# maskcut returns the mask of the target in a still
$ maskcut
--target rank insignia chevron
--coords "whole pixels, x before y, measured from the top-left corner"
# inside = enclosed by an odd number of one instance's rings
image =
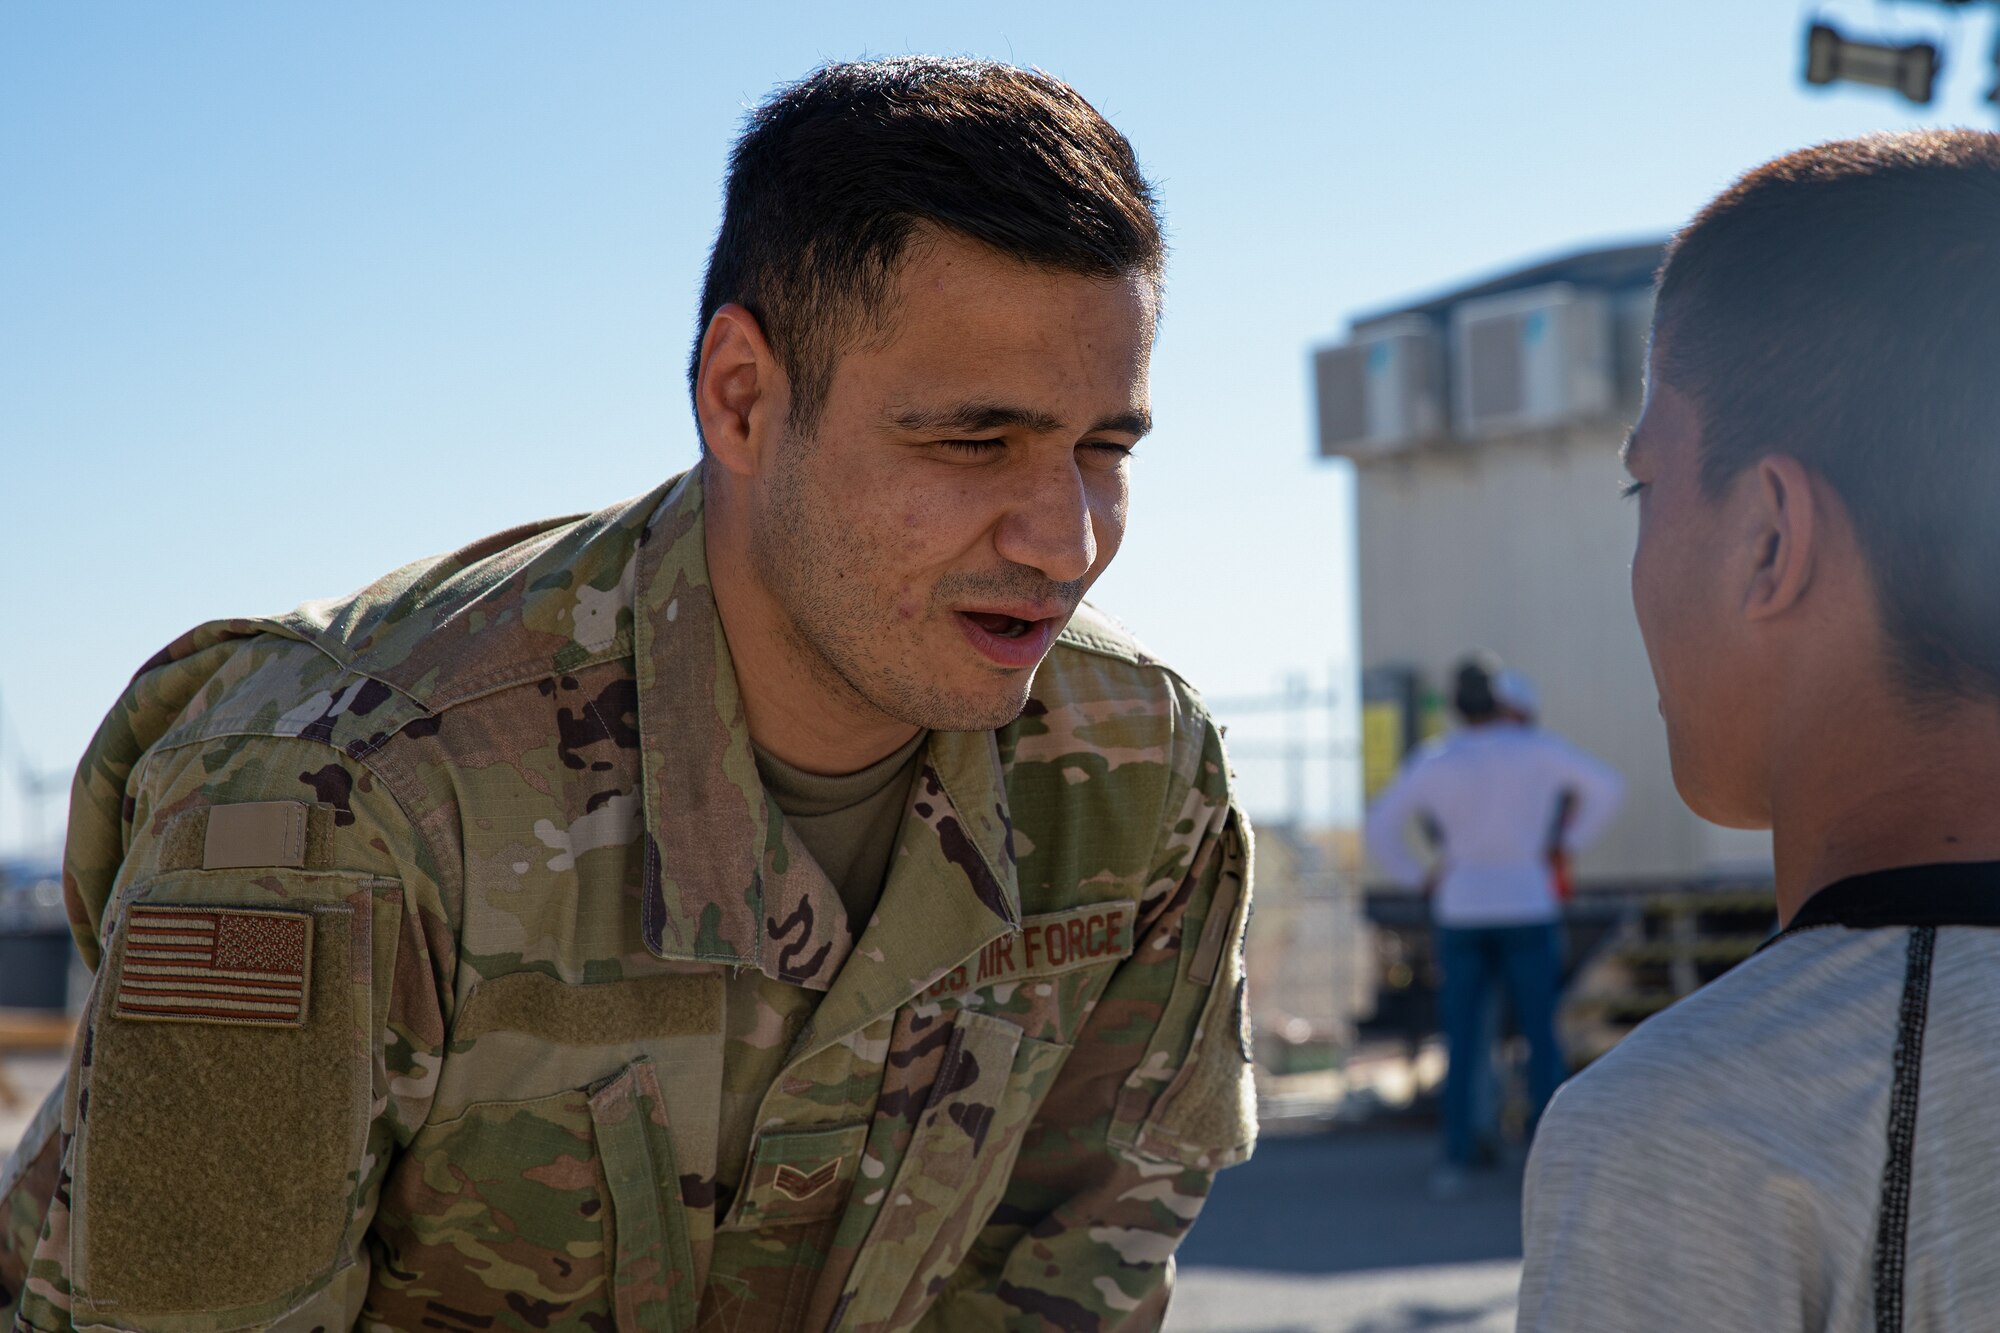
[[[826,1162],[809,1173],[803,1172],[793,1166],[781,1164],[776,1168],[772,1182],[775,1189],[792,1200],[802,1202],[822,1192],[838,1178],[841,1159],[836,1158]]]

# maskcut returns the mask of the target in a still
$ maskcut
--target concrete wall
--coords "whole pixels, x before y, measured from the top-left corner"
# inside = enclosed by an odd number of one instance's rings
[[[1543,723],[1615,764],[1628,781],[1626,808],[1606,836],[1578,861],[1578,879],[1684,878],[1769,868],[1768,836],[1719,829],[1689,814],[1673,790],[1654,686],[1630,605],[1628,577],[1638,515],[1634,503],[1620,499],[1619,436],[1606,427],[1438,449],[1357,464],[1355,484],[1361,654],[1365,666],[1415,665],[1432,685],[1444,688],[1454,663],[1471,647],[1488,648],[1535,679],[1543,698]]]

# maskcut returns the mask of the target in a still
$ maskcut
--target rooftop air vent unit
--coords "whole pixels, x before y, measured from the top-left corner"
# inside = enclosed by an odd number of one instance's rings
[[[1614,387],[1618,413],[1635,418],[1642,403],[1655,302],[1654,289],[1648,285],[1627,290],[1612,297]]]
[[[1441,437],[1445,427],[1441,343],[1433,325],[1421,317],[1407,317],[1371,326],[1347,343],[1317,351],[1314,355],[1320,455],[1365,458],[1396,452]]]
[[[1458,435],[1475,439],[1556,427],[1608,413],[1615,406],[1610,307],[1604,295],[1560,283],[1463,302],[1452,312],[1454,413]]]

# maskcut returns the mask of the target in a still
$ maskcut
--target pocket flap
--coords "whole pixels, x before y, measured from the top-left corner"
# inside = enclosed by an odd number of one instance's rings
[[[704,1273],[698,1271],[687,1231],[666,1112],[654,1062],[644,1058],[592,1090],[589,1103],[605,1181],[612,1198],[613,1300],[619,1330],[637,1330],[656,1327],[693,1327]]]
[[[1008,1085],[1023,1034],[1020,1028],[1005,1020],[963,1009],[960,1013],[909,1154],[927,1179],[954,1187],[965,1180],[983,1149]]]

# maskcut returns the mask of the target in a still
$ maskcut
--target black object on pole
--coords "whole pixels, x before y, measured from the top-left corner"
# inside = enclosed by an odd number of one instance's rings
[[[1891,89],[1916,104],[1930,104],[1942,61],[1937,47],[1928,41],[1897,45],[1853,40],[1826,22],[1816,22],[1808,29],[1805,80],[1814,85],[1848,82]]]

